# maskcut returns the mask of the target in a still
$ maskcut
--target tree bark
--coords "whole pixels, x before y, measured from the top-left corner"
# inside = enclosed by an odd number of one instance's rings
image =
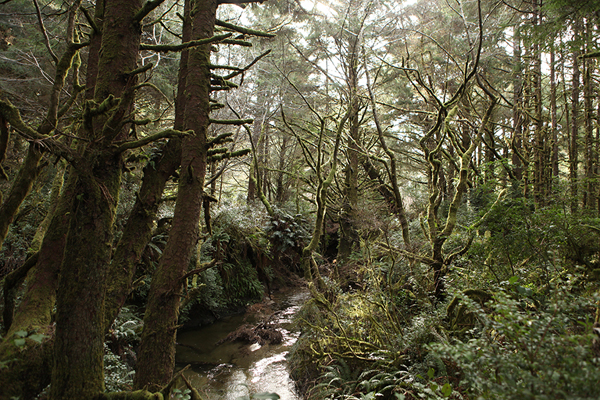
[[[535,119],[534,140],[533,156],[534,160],[534,199],[538,207],[542,207],[546,204],[550,191],[549,189],[551,168],[548,145],[547,130],[544,124],[542,112],[543,105],[542,92],[542,66],[540,47],[539,42],[534,39],[532,52],[533,64],[532,68],[533,102],[533,106]],[[542,17],[540,7],[537,0],[533,4],[533,25],[540,26]]]
[[[167,245],[152,281],[144,321],[145,327],[143,331],[138,356],[138,367],[134,383],[135,388],[157,389],[165,385],[171,380],[175,359],[175,337],[177,330],[177,322],[184,275],[188,267],[192,253],[199,239],[199,226],[207,159],[207,129],[209,125],[210,63],[211,45],[203,45],[190,50],[185,92],[186,102],[184,122],[186,127],[193,128],[195,134],[185,137],[182,141],[181,163],[182,167],[172,227]],[[213,37],[217,4],[216,0],[197,0],[191,2],[192,36],[194,40]]]
[[[356,215],[358,203],[358,177],[360,132],[359,111],[358,84],[359,49],[359,34],[352,37],[349,43],[349,56],[346,67],[347,73],[347,82],[349,98],[349,132],[347,148],[347,164],[344,170],[345,177],[344,182],[344,188],[342,204],[339,220],[340,230],[338,252],[337,257],[339,262],[344,262],[356,248],[359,241],[356,226]]]
[[[60,274],[57,302],[54,362],[50,395],[52,400],[80,400],[92,398],[104,390],[103,362],[104,351],[106,278],[112,251],[113,229],[120,187],[123,164],[121,155],[113,152],[112,141],[123,139],[123,122],[130,112],[137,81],[136,68],[141,32],[136,16],[142,8],[142,0],[112,0],[105,2],[102,37],[94,95],[94,100],[98,105],[111,96],[119,99],[109,114],[103,113],[95,114],[87,112],[80,134],[89,141],[82,146],[80,155],[72,162],[75,179],[70,215],[71,219]]]
[[[594,92],[593,88],[592,75],[595,63],[594,59],[587,58],[583,61],[584,65],[583,85],[584,105],[585,151],[584,150],[585,160],[585,180],[583,200],[584,207],[589,210],[595,210],[598,196],[597,189],[597,171],[598,155],[596,152],[594,136],[594,111],[593,104]],[[591,36],[592,35],[589,21],[587,21],[585,29],[586,45],[587,52],[592,51]]]
[[[579,184],[578,180],[579,158],[579,147],[578,143],[579,137],[579,107],[580,85],[580,72],[579,61],[580,51],[575,43],[572,57],[573,61],[571,100],[571,116],[569,156],[569,174],[571,205],[570,203],[571,212],[575,213],[579,207]],[[577,20],[574,25],[574,40],[577,41],[579,39],[581,30],[581,21]]]

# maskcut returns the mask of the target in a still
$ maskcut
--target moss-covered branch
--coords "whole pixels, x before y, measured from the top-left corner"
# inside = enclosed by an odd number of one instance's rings
[[[226,22],[225,21],[217,20],[216,25],[227,29],[233,31],[247,35],[270,38],[274,37],[277,35],[261,31],[255,30],[243,27]]]
[[[179,44],[171,45],[162,45],[140,44],[140,50],[146,50],[158,52],[176,52],[195,47],[212,43],[223,42],[227,38],[233,35],[230,33],[225,33],[227,34],[216,35],[210,38],[204,39],[194,40],[187,42]]]
[[[115,98],[113,94],[110,94],[99,104],[93,100],[86,100],[85,107],[83,117],[85,123],[91,123],[91,118],[102,114],[113,108],[119,102],[119,98]]]
[[[218,145],[225,144],[223,143],[233,142],[233,137],[232,139],[233,134],[232,132],[228,132],[219,135],[207,141],[207,147],[212,147]]]
[[[202,263],[199,267],[192,270],[185,274],[180,280],[184,281],[190,277],[201,273],[202,272],[207,270],[217,265],[218,262],[217,259],[214,259],[209,262]]]
[[[168,129],[163,131],[136,141],[126,142],[118,146],[115,151],[117,153],[121,153],[126,150],[141,147],[152,142],[162,139],[174,137],[181,137],[187,135],[193,134],[193,131],[181,131],[173,129]]]
[[[376,126],[380,143],[389,160],[389,169],[387,169],[387,163],[385,163],[392,186],[395,202],[394,210],[397,214],[401,224],[403,239],[406,246],[410,246],[410,236],[409,232],[408,221],[404,207],[403,202],[398,183],[397,176],[397,166],[395,154],[390,150],[385,139],[383,129],[382,129],[377,110],[375,96],[372,90],[369,74],[366,73],[368,91],[372,109],[374,121]],[[366,67],[364,71],[369,71]],[[366,58],[365,61],[365,68],[366,66]]]
[[[9,132],[8,122],[1,113],[0,115],[0,179],[8,180],[8,178],[2,167],[2,163],[3,163],[6,156],[6,153],[10,136],[10,130]],[[3,197],[0,192],[0,203]]]
[[[253,123],[254,119],[241,119],[223,120],[211,119],[209,120],[211,124],[230,125],[235,125],[239,126],[241,125]]]
[[[594,51],[585,54],[579,57],[583,58],[581,59],[596,58],[600,58],[600,51]]]
[[[140,74],[149,70],[154,67],[154,64],[152,63],[148,63],[146,64],[129,72],[128,71],[127,76],[134,76]]]
[[[94,18],[90,13],[85,7],[81,7],[80,9],[83,13],[87,21],[90,25],[92,29],[95,34],[99,34],[100,33],[100,29]]]
[[[240,157],[248,154],[252,151],[249,149],[243,149],[237,151],[221,153],[219,154],[215,154],[208,156],[207,161],[210,162],[219,161],[225,159]]]
[[[30,191],[32,186],[40,171],[39,164],[42,157],[42,153],[36,145],[32,143],[29,147],[26,157],[12,185],[8,195],[0,207],[0,246],[1,246],[8,232],[8,230],[24,199]]]
[[[247,41],[236,39],[227,39],[223,40],[219,43],[233,45],[238,45],[244,47],[252,47],[252,43]]]
[[[456,224],[456,216],[463,196],[467,189],[468,175],[471,157],[475,150],[480,144],[483,132],[486,128],[497,100],[492,95],[491,101],[487,109],[476,136],[472,141],[469,147],[462,156],[460,162],[459,181],[456,187],[454,197],[450,205],[446,222],[444,228],[440,234],[441,236],[448,237],[452,232]]]
[[[27,125],[22,119],[19,110],[8,100],[4,100],[0,99],[0,113],[3,117],[12,127],[16,131],[20,134],[25,138],[29,140],[41,140],[48,139],[48,137],[39,133],[34,129]]]
[[[307,281],[312,282],[314,277],[312,270],[318,275],[318,270],[314,265],[313,254],[319,244],[323,232],[324,220],[326,209],[328,190],[332,183],[335,177],[337,166],[337,159],[339,151],[342,133],[346,122],[349,118],[351,110],[349,108],[347,112],[343,117],[338,125],[333,153],[330,161],[331,165],[327,177],[323,179],[320,162],[321,156],[318,155],[317,165],[316,170],[318,174],[317,176],[320,182],[316,191],[316,198],[317,208],[315,222],[311,239],[308,245],[303,248],[302,255],[302,260],[305,278]],[[320,153],[320,147],[324,133],[324,126],[322,126],[319,142],[318,150]]]
[[[207,152],[207,156],[210,156],[208,157],[218,154],[223,154],[228,152],[230,150],[226,148],[216,148],[214,149],[209,149]]]
[[[225,77],[214,74],[211,74],[211,85],[216,87],[225,88],[225,90],[233,88],[237,88],[240,86],[239,85],[229,80]]]

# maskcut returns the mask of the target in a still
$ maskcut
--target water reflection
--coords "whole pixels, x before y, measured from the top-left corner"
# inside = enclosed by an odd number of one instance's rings
[[[194,331],[183,332],[178,337],[177,362],[181,365],[191,364],[192,368],[186,370],[186,376],[195,387],[208,399],[220,399],[233,400],[251,393],[269,392],[278,394],[282,400],[301,400],[296,392],[294,383],[289,374],[286,357],[291,347],[296,341],[299,334],[291,329],[291,320],[308,296],[305,291],[291,294],[284,294],[274,297],[273,310],[279,310],[272,320],[280,326],[283,339],[281,344],[249,345],[237,342],[217,343],[244,323],[255,323],[261,316],[249,315],[232,316],[217,322],[210,326]]]

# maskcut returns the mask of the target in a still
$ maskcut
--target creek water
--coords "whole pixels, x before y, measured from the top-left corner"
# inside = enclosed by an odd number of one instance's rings
[[[286,357],[292,345],[297,341],[299,334],[292,327],[292,318],[309,296],[306,291],[298,291],[291,293],[279,293],[273,296],[273,300],[267,304],[268,312],[252,311],[242,315],[236,315],[221,319],[213,324],[196,330],[183,332],[178,335],[176,360],[179,365],[192,365],[184,373],[192,385],[200,391],[206,399],[233,400],[255,393],[277,393],[282,400],[298,400],[302,399],[296,392],[294,383],[289,374]],[[254,324],[268,317],[271,312],[275,312],[269,319],[280,328],[284,340],[279,344],[267,344],[263,345],[226,341],[222,342],[228,335],[244,324]]]

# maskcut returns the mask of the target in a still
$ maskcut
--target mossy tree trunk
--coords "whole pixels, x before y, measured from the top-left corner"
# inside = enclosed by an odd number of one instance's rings
[[[594,86],[593,81],[593,74],[596,68],[596,60],[587,57],[583,62],[583,72],[584,124],[584,154],[585,162],[584,166],[585,182],[583,197],[583,206],[587,209],[597,213],[598,199],[597,181],[598,177],[598,161],[597,144],[594,135],[594,127],[597,126],[594,120],[594,98],[597,90]],[[595,47],[591,40],[592,34],[592,28],[589,20],[587,20],[585,26],[585,38],[586,52],[591,52]]]
[[[406,248],[410,248],[410,237],[408,220],[398,181],[397,165],[395,153],[389,149],[384,135],[384,131],[381,125],[377,108],[377,104],[371,83],[368,71],[365,71],[366,76],[367,88],[373,114],[373,118],[377,131],[380,145],[390,160],[386,168],[392,188],[392,191],[383,183],[379,173],[372,165],[367,157],[366,169],[371,179],[376,179],[380,180],[380,191],[383,196],[390,205],[392,210],[397,216],[401,224],[403,239]]]
[[[71,203],[67,198],[68,191],[63,191],[63,195],[58,201],[57,208],[47,230],[38,253],[37,262],[28,272],[27,285],[15,314],[10,316],[10,328],[0,347],[0,361],[8,364],[0,379],[0,398],[22,397],[31,399],[50,382],[50,373],[52,368],[53,328],[51,318],[55,303],[55,293],[57,286],[59,269],[62,259]],[[84,44],[78,42],[75,37],[75,18],[81,1],[73,1],[68,6],[65,51],[58,60],[46,116],[36,131],[24,123],[18,110],[7,101],[0,100],[0,112],[5,120],[21,135],[26,137],[31,143],[25,162],[13,184],[11,192],[3,206],[3,231],[11,219],[10,207],[15,213],[21,202],[29,192],[40,170],[40,162],[43,150],[49,149],[68,158],[70,152],[60,143],[47,136],[57,127],[59,118],[63,115],[81,91],[78,80],[79,67],[80,63],[78,51]],[[20,331],[41,334],[45,337],[41,344],[28,339],[23,347],[15,346],[15,334]],[[64,88],[66,79],[70,72],[73,79],[72,97],[60,108],[60,94]],[[4,311],[12,313],[12,309]]]
[[[572,213],[578,212],[579,204],[579,143],[580,99],[580,51],[578,45],[574,45],[572,69],[571,108],[571,121],[569,143],[569,177],[571,202],[570,207]],[[582,22],[578,17],[574,23],[573,27],[574,41],[576,42],[580,40],[582,29]]]
[[[182,139],[181,166],[178,193],[170,236],[156,272],[153,277],[144,319],[144,328],[138,353],[138,367],[134,383],[135,388],[159,389],[171,380],[175,359],[175,339],[184,275],[188,267],[192,253],[199,239],[199,227],[207,160],[207,129],[210,123],[209,117],[210,103],[210,60],[211,44],[206,44],[190,50],[187,62],[187,71],[185,97],[184,125],[194,130],[194,134]],[[213,37],[216,16],[217,0],[193,0],[188,3],[189,8],[184,21],[192,24],[191,38],[195,40]]]
[[[54,360],[50,396],[52,400],[72,400],[92,398],[104,390],[103,364],[105,323],[105,308],[106,279],[112,250],[113,228],[120,187],[123,164],[121,154],[116,152],[112,145],[115,140],[122,140],[124,129],[123,122],[130,112],[137,80],[136,69],[138,52],[141,34],[139,13],[142,8],[142,0],[114,0],[104,2],[102,37],[94,95],[95,103],[88,103],[84,123],[79,134],[89,141],[80,148],[81,152],[71,163],[75,177],[70,215],[70,222],[60,274],[57,302]],[[109,104],[105,112],[95,104]],[[111,104],[107,101],[111,96],[116,100]]]
[[[348,58],[345,66],[348,92],[349,114],[349,131],[347,149],[347,164],[344,170],[345,175],[342,205],[339,220],[340,230],[338,252],[337,257],[339,262],[344,262],[359,245],[359,241],[357,229],[358,187],[358,172],[361,138],[359,113],[360,109],[358,89],[359,69],[360,33],[350,37],[348,44]]]
[[[325,128],[325,121],[321,119],[321,129],[317,148],[316,165],[313,167],[317,175],[318,184],[315,196],[317,207],[314,226],[311,239],[307,246],[304,247],[302,253],[302,262],[305,279],[312,284],[316,280],[318,285],[321,285],[321,278],[316,264],[314,260],[314,253],[318,247],[323,234],[324,220],[327,207],[326,204],[329,189],[333,182],[335,177],[337,166],[337,160],[339,152],[342,133],[345,125],[349,117],[350,111],[348,111],[339,122],[337,128],[337,132],[334,146],[330,160],[330,170],[326,176],[323,175],[322,166],[322,145],[324,140]],[[286,123],[287,127],[291,130],[291,126]],[[301,146],[300,139],[298,139]]]
[[[154,224],[160,200],[167,181],[177,169],[180,163],[181,141],[177,138],[172,138],[168,143],[164,145],[160,154],[149,162],[144,171],[142,185],[113,256],[108,277],[105,310],[106,321],[105,328],[109,329],[131,291],[136,267],[146,246],[151,239]]]

